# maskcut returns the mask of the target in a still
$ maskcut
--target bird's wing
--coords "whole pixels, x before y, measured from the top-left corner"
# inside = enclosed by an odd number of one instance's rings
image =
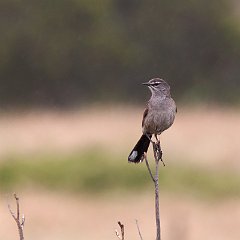
[[[148,113],[148,108],[147,108],[144,110],[142,122],[142,127],[143,127],[146,117]]]

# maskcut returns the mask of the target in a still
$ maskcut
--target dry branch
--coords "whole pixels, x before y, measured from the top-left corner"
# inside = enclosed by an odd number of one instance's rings
[[[136,222],[137,227],[140,239],[143,240],[140,229],[138,224],[138,220],[135,220]]]
[[[147,154],[145,153],[144,152],[144,157],[146,165],[147,168],[150,176],[154,184],[155,190],[155,211],[156,229],[156,240],[161,240],[161,231],[160,218],[159,199],[159,162],[161,161],[164,167],[165,165],[162,158],[162,153],[159,139],[157,142],[151,141],[153,148],[154,157],[155,161],[155,174],[153,174],[147,158]],[[121,232],[121,237],[117,230],[115,230],[116,235],[120,240],[124,240],[124,226],[119,220],[118,225],[120,226]],[[140,239],[143,240],[140,229],[138,223],[137,219],[136,222],[136,223]]]
[[[161,160],[164,166],[166,166],[165,165],[162,159],[162,153],[159,140],[155,143],[156,142],[152,142],[154,155],[155,161],[155,177],[153,174],[148,162],[147,158],[147,154],[144,155],[144,157],[147,168],[152,180],[153,180],[155,188],[155,211],[156,229],[156,240],[161,240],[161,232],[160,219],[159,200],[159,161]]]
[[[121,232],[121,237],[120,235],[117,230],[116,228],[115,230],[116,235],[120,240],[124,240],[124,225],[119,221],[118,220],[118,224],[120,228]]]
[[[24,240],[24,236],[23,232],[25,221],[25,217],[23,213],[21,220],[20,217],[20,211],[19,198],[16,194],[15,192],[14,195],[13,195],[15,199],[16,203],[16,207],[17,213],[15,214],[11,209],[10,204],[8,204],[8,208],[11,215],[15,221],[17,225],[19,235],[19,239],[22,240]]]

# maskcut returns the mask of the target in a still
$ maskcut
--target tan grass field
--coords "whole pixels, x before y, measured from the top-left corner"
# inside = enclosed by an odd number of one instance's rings
[[[25,239],[44,240],[57,240],[74,239],[89,240],[118,239],[114,232],[117,227],[117,221],[120,220],[125,224],[126,239],[139,239],[134,219],[138,220],[144,239],[155,239],[154,216],[152,193],[148,193],[137,195],[124,195],[119,194],[112,196],[95,197],[59,195],[47,192],[36,191],[31,193],[26,192],[22,193],[21,205],[26,217],[25,230]],[[165,195],[161,196],[160,206],[161,208],[161,222],[163,239],[170,240],[177,240],[181,239],[188,240],[230,240],[240,240],[240,234],[239,226],[240,220],[240,208],[238,199],[233,200],[206,202],[185,196]],[[8,211],[6,203],[6,196],[1,196],[0,203],[0,239],[9,240],[18,239],[16,226]],[[15,203],[11,201],[12,208]]]
[[[141,133],[141,127],[142,109],[138,109],[118,107],[101,107],[88,110],[70,111],[66,112],[42,111],[23,113],[7,113],[0,115],[0,156],[22,153],[55,152],[59,153],[63,152],[82,151],[96,148],[101,149],[127,157],[129,151],[135,143]],[[126,240],[139,239],[134,219],[138,219],[144,239],[155,239],[153,193],[147,192],[139,194],[113,193],[101,196],[88,196],[60,193],[45,192],[47,190],[31,189],[33,190],[17,192],[21,198],[21,205],[26,216],[25,239],[44,240],[52,240],[77,239],[86,240],[117,239],[113,230],[117,227],[117,221],[121,220],[126,226]],[[177,116],[173,127],[164,133],[161,138],[165,161],[171,161],[171,165],[180,160],[185,164],[189,163],[216,169],[225,168],[236,171],[240,171],[240,149],[239,145],[240,121],[240,111],[236,109],[223,109],[211,107],[201,107],[194,109],[183,108],[179,107]],[[198,240],[203,239],[208,240],[240,240],[240,202],[239,198],[231,199],[201,199],[191,196],[164,192],[160,197],[163,240]],[[9,195],[0,194],[0,238],[5,240],[18,239],[15,224],[8,211],[7,206]],[[14,202],[10,203],[14,208]]]
[[[111,152],[120,153],[127,156],[132,147],[138,139],[141,133],[141,121],[143,109],[139,108],[128,107],[124,109],[120,106],[116,108],[110,107],[89,108],[90,110],[81,109],[77,111],[60,112],[54,111],[39,111],[23,113],[0,114],[0,156],[15,153],[24,153],[54,151],[59,153],[63,152],[80,151],[96,147]],[[213,167],[223,167],[240,168],[240,139],[239,135],[240,131],[240,111],[237,109],[223,109],[211,107],[200,107],[195,109],[191,109],[178,107],[178,113],[174,125],[167,131],[162,134],[161,140],[165,158],[177,159],[183,161],[190,161],[196,164],[200,164]]]

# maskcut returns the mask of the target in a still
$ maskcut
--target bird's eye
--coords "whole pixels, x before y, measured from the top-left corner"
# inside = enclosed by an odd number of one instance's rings
[[[154,86],[158,86],[159,84],[159,82],[155,82],[157,83],[153,83],[150,85]]]

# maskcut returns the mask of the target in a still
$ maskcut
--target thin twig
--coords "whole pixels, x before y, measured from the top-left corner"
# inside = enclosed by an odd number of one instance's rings
[[[160,218],[159,201],[159,160],[156,160],[156,164],[155,181],[154,183],[155,187],[155,206],[156,222],[156,240],[161,240],[161,233],[160,222]]]
[[[155,177],[153,174],[149,165],[146,154],[144,155],[145,161],[147,168],[152,180],[153,180],[155,188],[155,211],[156,229],[156,240],[161,240],[161,234],[160,219],[159,200],[159,163],[160,159],[162,161],[164,166],[165,166],[164,162],[162,160],[162,153],[160,145],[160,141],[155,142],[152,142],[153,149],[155,161]]]
[[[121,232],[121,237],[120,235],[117,230],[116,228],[115,230],[116,235],[120,240],[124,240],[124,225],[119,221],[118,220],[118,224],[120,228]]]
[[[21,220],[20,217],[20,210],[19,199],[16,194],[15,192],[14,195],[13,195],[15,199],[17,208],[17,215],[15,215],[13,211],[11,209],[10,204],[8,204],[8,208],[10,213],[15,221],[16,222],[19,234],[19,236],[20,240],[24,240],[24,236],[23,232],[25,220],[25,217],[23,213]]]
[[[136,222],[137,227],[140,239],[143,240],[140,229],[138,224],[138,220],[135,220]]]
[[[155,179],[153,175],[150,167],[147,159],[147,155],[148,154],[144,153],[144,157],[146,165],[152,180],[153,180],[154,183],[155,181]]]

